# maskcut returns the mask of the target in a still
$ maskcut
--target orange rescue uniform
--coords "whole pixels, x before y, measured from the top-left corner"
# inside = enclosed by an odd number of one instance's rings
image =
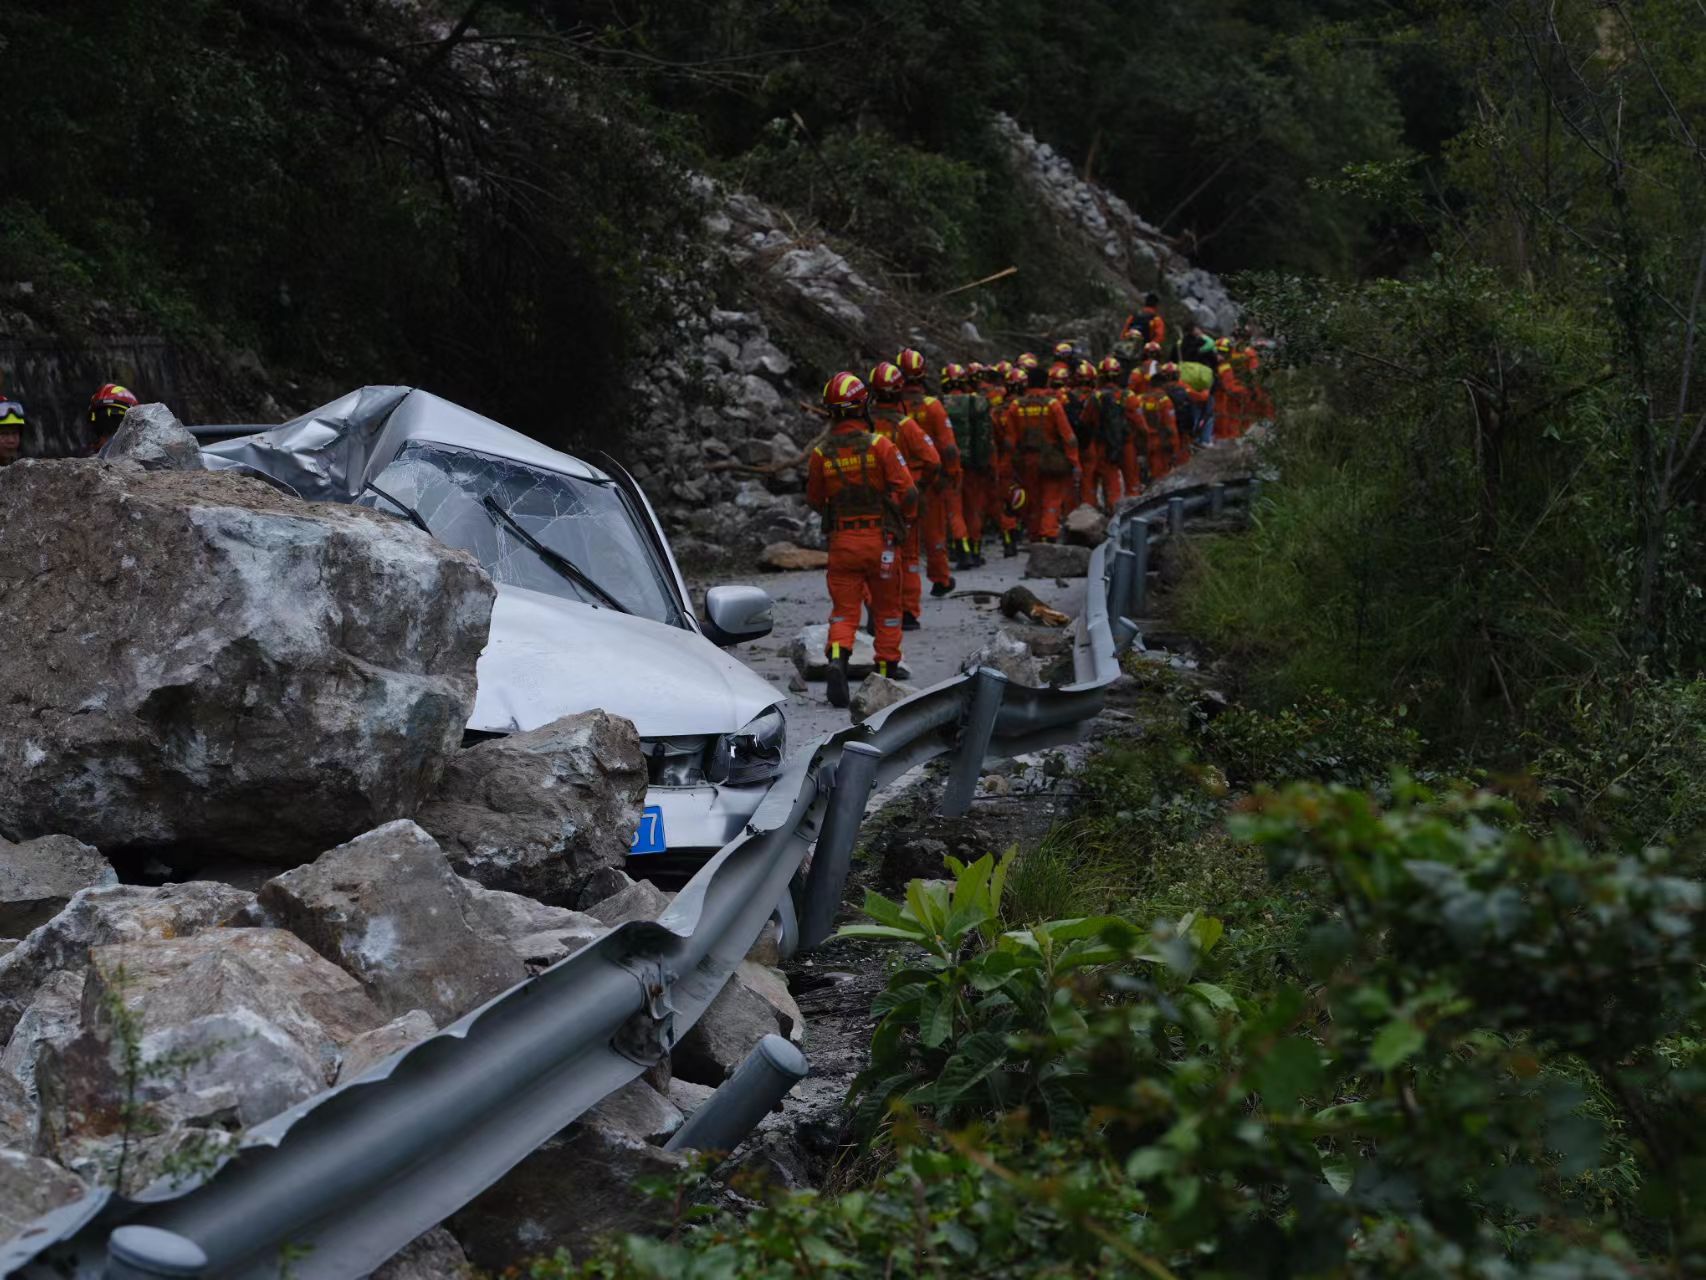
[[[1073,473],[1081,470],[1078,446],[1060,399],[1049,389],[1032,387],[1008,404],[1006,411],[1007,434],[1014,447],[1020,483],[1027,490],[1027,534],[1032,539],[1051,540],[1059,535],[1062,509],[1071,488]]]
[[[941,459],[939,478],[935,486],[924,492],[920,523],[928,576],[934,584],[946,585],[951,579],[948,551],[949,538],[962,545],[967,535],[962,499],[963,469],[955,434],[945,407],[938,398],[926,394],[921,387],[910,385],[903,390],[903,402],[912,418],[922,427]]]
[[[923,496],[937,481],[942,464],[940,455],[920,424],[906,412],[904,405],[897,402],[875,402],[870,409],[871,428],[874,432],[890,439],[897,445],[920,495],[919,510],[907,518],[899,543],[902,566],[901,588],[903,612],[916,618],[921,614],[923,565],[921,520],[923,515]]]
[[[814,450],[809,460],[806,501],[823,515],[829,543],[828,585],[831,603],[828,655],[832,660],[852,652],[863,604],[868,595],[875,626],[875,657],[880,662],[897,663],[901,660],[901,583],[897,541],[901,520],[917,507],[917,492],[910,472],[894,440],[871,432],[862,421],[836,422],[826,443]]]

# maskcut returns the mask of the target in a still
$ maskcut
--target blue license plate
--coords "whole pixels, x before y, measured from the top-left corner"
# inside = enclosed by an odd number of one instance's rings
[[[653,805],[643,809],[639,825],[630,848],[630,855],[653,854],[667,852],[667,846],[662,807]]]

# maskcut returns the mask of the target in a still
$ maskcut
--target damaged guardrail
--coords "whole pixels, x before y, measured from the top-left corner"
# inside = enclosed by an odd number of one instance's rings
[[[874,789],[939,756],[952,755],[941,810],[961,815],[970,807],[984,761],[1063,744],[1099,712],[1144,608],[1150,547],[1198,514],[1218,515],[1232,501],[1254,502],[1259,480],[1199,487],[1128,505],[1110,524],[1108,539],[1092,552],[1085,606],[1074,625],[1074,683],[1054,688],[1021,687],[986,667],[948,680],[812,745],[789,760],[742,834],[705,863],[656,921],[629,923],[357,1078],[246,1131],[237,1152],[205,1178],[124,1196],[103,1188],[37,1220],[0,1248],[0,1275],[77,1277],[159,1275],[345,1280],[367,1274],[416,1237],[462,1207],[587,1109],[661,1060],[709,1006],[771,918],[780,919],[784,954],[816,946],[833,928],[865,808]],[[768,1058],[736,1073],[715,1095],[700,1129],[722,1143],[739,1139],[793,1075],[795,1064]]]

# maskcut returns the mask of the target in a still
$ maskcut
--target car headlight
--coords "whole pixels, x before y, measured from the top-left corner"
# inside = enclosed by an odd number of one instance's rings
[[[705,773],[710,782],[736,785],[751,784],[767,780],[779,770],[786,748],[786,723],[781,707],[771,707],[735,733],[719,736],[710,748]]]

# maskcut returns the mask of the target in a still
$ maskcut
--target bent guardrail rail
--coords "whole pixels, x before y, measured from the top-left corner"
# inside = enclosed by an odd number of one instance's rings
[[[342,1280],[362,1276],[490,1186],[547,1139],[661,1059],[706,1010],[772,917],[780,919],[785,953],[817,945],[831,930],[866,806],[874,789],[939,756],[953,754],[942,809],[961,814],[969,807],[985,758],[1017,755],[1070,741],[1100,711],[1144,604],[1149,547],[1198,513],[1219,514],[1230,500],[1254,501],[1259,480],[1187,489],[1122,507],[1091,557],[1085,607],[1073,626],[1074,683],[1049,689],[1015,685],[988,668],[956,676],[814,744],[789,759],[743,833],[705,863],[656,921],[628,923],[355,1079],[246,1131],[236,1153],[205,1178],[124,1197],[104,1188],[41,1218],[0,1247],[0,1273],[47,1277],[157,1274]]]

